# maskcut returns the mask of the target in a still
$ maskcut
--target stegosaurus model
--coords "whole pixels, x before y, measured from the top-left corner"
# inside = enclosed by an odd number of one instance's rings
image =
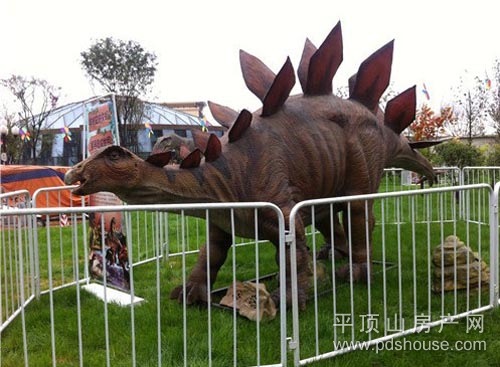
[[[388,43],[362,63],[357,73],[350,81],[350,99],[342,99],[332,95],[332,80],[342,60],[342,38],[340,21],[318,49],[307,39],[297,74],[304,94],[289,96],[296,79],[290,58],[276,75],[258,59],[242,50],[239,54],[245,84],[263,103],[262,108],[252,114],[245,109],[238,113],[230,108],[210,102],[209,106],[215,119],[231,128],[220,140],[213,134],[204,139],[198,139],[203,148],[194,150],[177,165],[167,165],[171,152],[159,152],[143,160],[123,147],[111,146],[104,148],[72,168],[65,176],[65,184],[81,183],[73,192],[82,195],[103,191],[112,192],[129,204],[262,201],[275,203],[281,209],[287,221],[295,204],[308,199],[377,193],[384,167],[395,166],[413,170],[433,181],[435,177],[431,164],[413,148],[421,148],[398,135],[414,120],[416,102],[415,87],[408,89],[387,103],[384,114],[379,109],[379,99],[389,83],[392,60],[393,42]],[[207,271],[212,285],[231,245],[231,225],[229,216],[214,214],[210,218],[209,228],[210,244],[209,269],[207,269],[207,250],[204,246],[185,286],[187,303],[208,300]],[[367,250],[374,224],[371,202],[354,201],[350,205],[349,240],[351,244],[353,267],[340,269],[339,274],[349,279],[349,270],[355,280],[368,280],[367,267],[371,251]],[[304,227],[311,222],[310,213],[303,212],[296,224],[296,242],[299,306],[304,309],[310,279],[310,255],[306,243]],[[335,233],[330,233],[330,211],[320,211],[315,215],[316,226],[329,241],[335,236],[335,246],[346,252],[346,232],[340,227],[337,213],[343,213],[343,226],[347,226],[346,207],[335,207]],[[264,212],[258,216],[259,236],[277,245],[280,235],[274,212]],[[236,211],[234,219],[239,236],[254,237],[254,215],[243,211]],[[183,299],[183,287],[179,286],[171,292],[172,298]],[[287,303],[290,299],[290,272],[287,272]],[[279,292],[274,291],[273,298],[277,303]],[[365,228],[365,223],[369,223],[369,232]]]

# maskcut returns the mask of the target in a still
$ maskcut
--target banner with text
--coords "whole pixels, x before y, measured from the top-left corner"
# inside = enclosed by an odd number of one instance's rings
[[[129,279],[129,266],[126,237],[123,233],[121,212],[107,212],[102,214],[97,213],[90,218],[89,251],[89,270],[91,277],[102,282],[105,274],[107,284],[126,291],[130,290]],[[84,158],[88,157],[100,149],[109,145],[119,145],[119,136],[114,96],[108,96],[89,102],[85,106],[85,139]],[[89,200],[90,206],[115,205],[122,205],[121,199],[109,192],[99,192],[90,196]]]

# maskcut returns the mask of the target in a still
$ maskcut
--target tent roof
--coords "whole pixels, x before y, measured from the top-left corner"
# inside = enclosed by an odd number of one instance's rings
[[[214,121],[203,120],[199,117],[188,114],[184,112],[173,109],[159,103],[147,102],[143,102],[145,106],[144,115],[144,123],[148,122],[152,125],[177,125],[199,127],[204,125],[221,128],[221,125]],[[96,98],[91,98],[83,101],[75,102],[53,109],[46,118],[44,129],[53,130],[59,130],[65,126],[69,128],[78,128],[83,125],[83,112],[84,104]]]

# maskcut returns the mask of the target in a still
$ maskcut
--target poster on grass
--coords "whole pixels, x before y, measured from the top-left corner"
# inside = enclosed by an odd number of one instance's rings
[[[95,280],[124,291],[130,291],[129,276],[129,267],[126,237],[123,233],[122,218],[121,212],[106,212],[104,213],[92,213],[89,218],[89,274]],[[85,108],[85,124],[84,129],[85,139],[84,158],[88,157],[98,150],[109,145],[119,145],[119,137],[114,96],[109,96],[86,103]],[[89,206],[98,206],[121,205],[121,200],[111,192],[100,192],[89,196]]]

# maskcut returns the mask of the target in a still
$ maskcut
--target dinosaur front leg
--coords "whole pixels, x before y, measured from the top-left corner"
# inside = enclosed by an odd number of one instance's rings
[[[214,225],[210,225],[209,234],[209,253],[205,244],[201,249],[197,261],[189,277],[185,287],[186,293],[186,304],[192,304],[202,302],[207,303],[209,299],[208,295],[212,286],[216,279],[219,269],[224,263],[227,257],[228,251],[231,245],[231,236]],[[183,300],[183,294],[184,288],[182,284],[173,290],[170,295],[170,299],[176,299],[181,303]],[[208,277],[206,276],[210,270],[210,283],[208,289]],[[207,269],[207,255],[209,255],[209,269]]]
[[[371,262],[371,254],[372,250],[371,243],[372,234],[375,222],[372,210],[373,201],[368,201],[366,205],[364,201],[351,202],[350,209],[350,226],[345,227],[346,234],[351,238],[348,245],[351,245],[352,266],[352,270],[350,264],[346,264],[338,269],[337,276],[343,280],[350,281],[352,272],[352,281],[369,281],[372,275],[368,273],[368,262]]]
[[[297,281],[297,286],[298,302],[300,310],[304,310],[306,308],[307,294],[312,281],[311,258],[307,246],[305,246],[305,242],[302,243],[297,240],[296,247]],[[290,254],[290,248],[286,247],[286,284],[284,285],[280,284],[280,287],[284,286],[286,287],[286,302],[289,307],[291,304],[292,298]],[[271,296],[277,307],[280,302],[280,288],[278,288],[272,292]],[[279,254],[277,251],[276,260],[279,266]]]

